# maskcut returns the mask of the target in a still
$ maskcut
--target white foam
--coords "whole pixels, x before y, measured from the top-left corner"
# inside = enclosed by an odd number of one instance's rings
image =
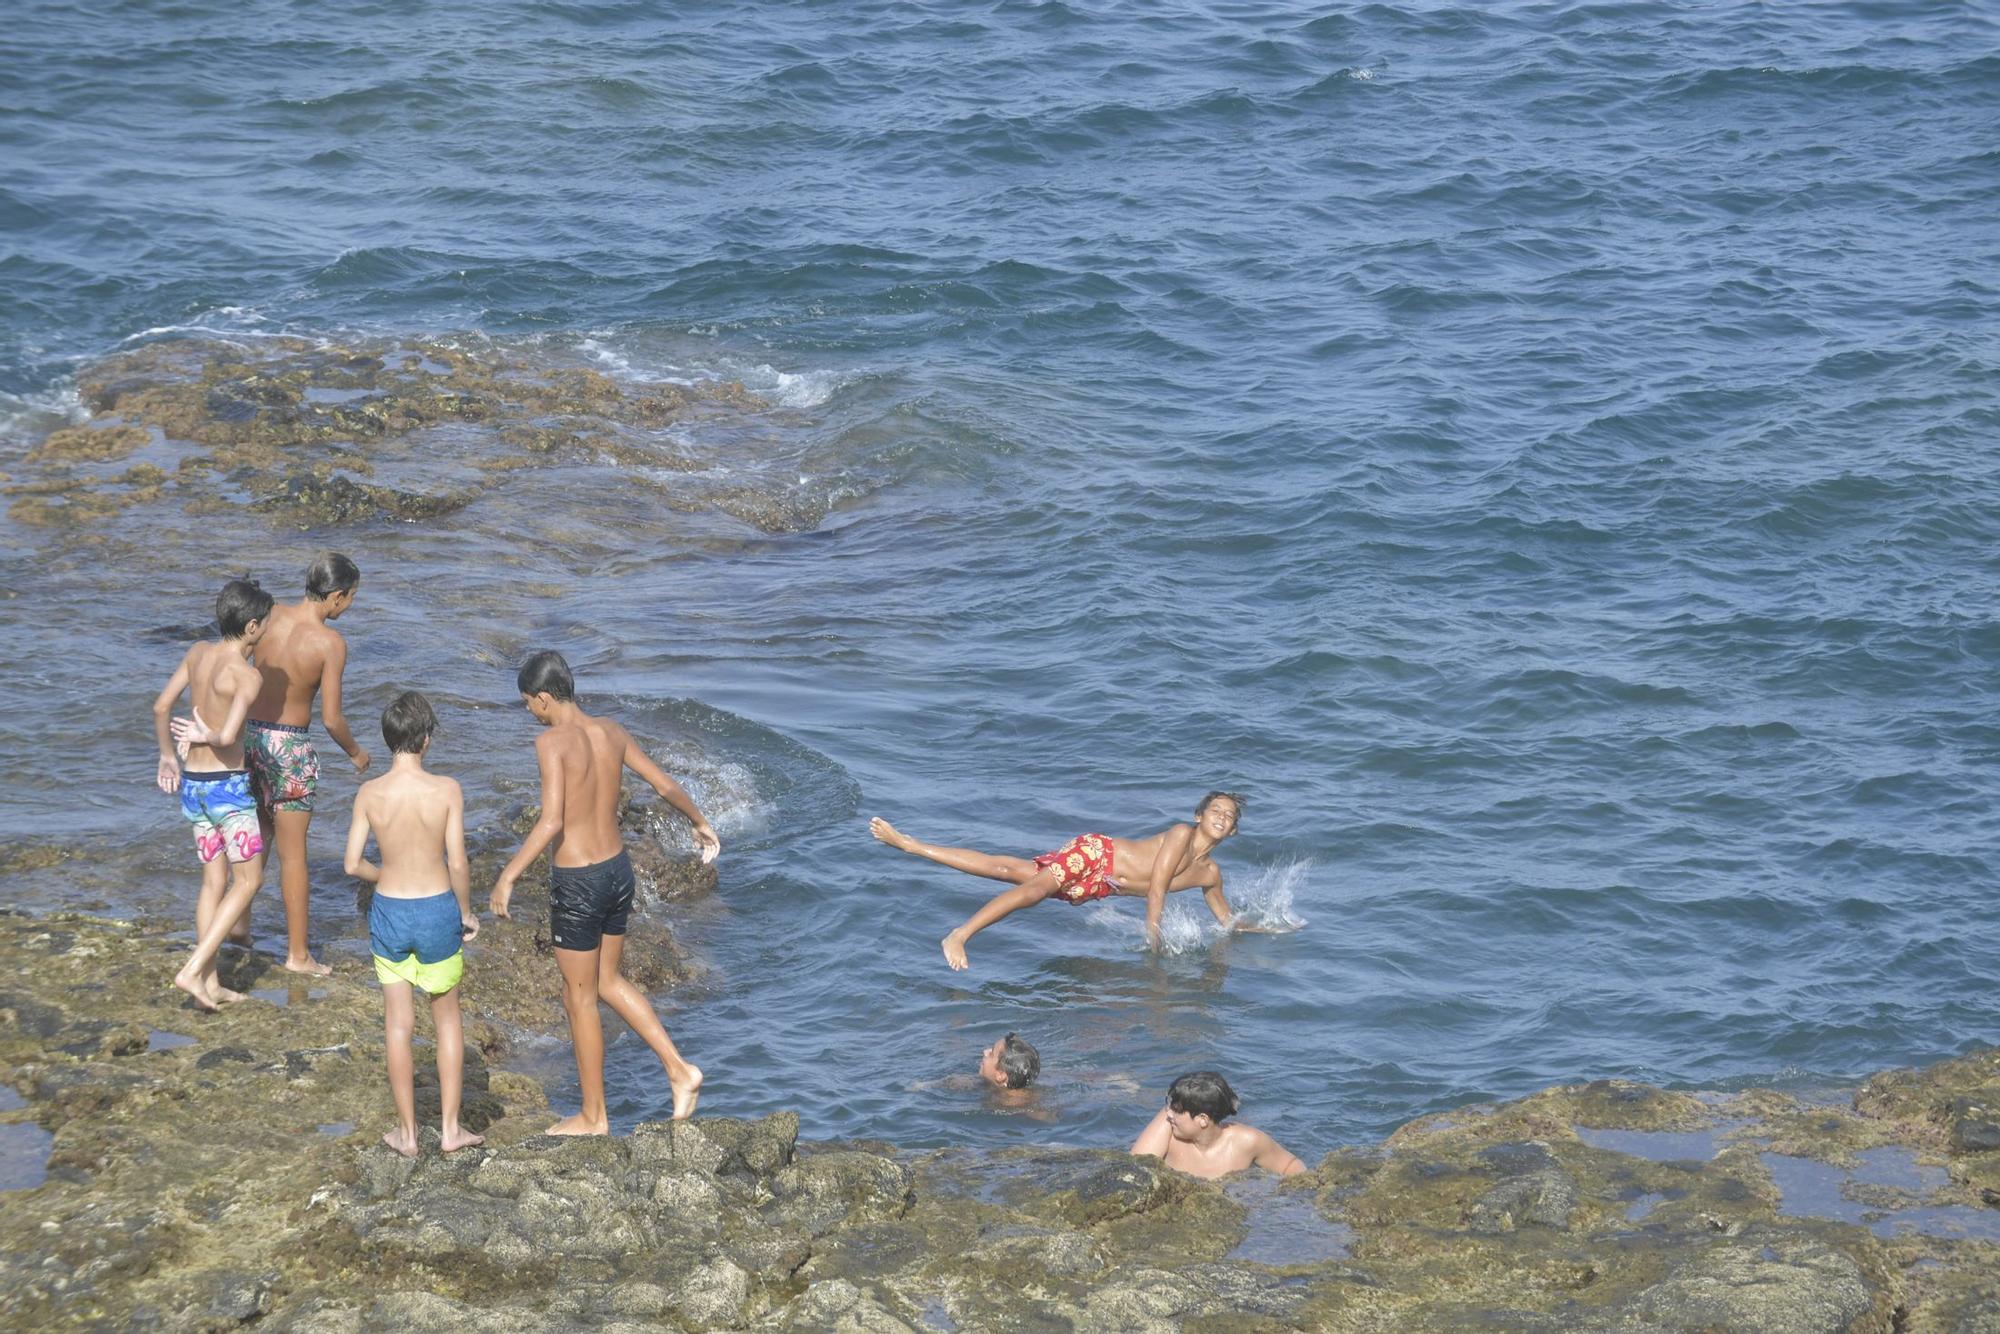
[[[65,382],[24,396],[0,392],[0,440],[24,440],[38,438],[65,426],[80,424],[88,418],[73,382]]]
[[[1315,863],[1306,858],[1297,858],[1253,871],[1245,882],[1228,890],[1235,909],[1234,928],[1278,935],[1299,930],[1307,924],[1295,911],[1295,897]],[[1232,928],[1217,922],[1205,907],[1170,898],[1164,908],[1160,927],[1162,955],[1177,956],[1208,948],[1217,940],[1234,933]],[[1145,949],[1143,917],[1115,908],[1109,899],[1094,904],[1089,920],[1093,928],[1129,938],[1132,949]],[[1200,901],[1190,893],[1179,897]]]

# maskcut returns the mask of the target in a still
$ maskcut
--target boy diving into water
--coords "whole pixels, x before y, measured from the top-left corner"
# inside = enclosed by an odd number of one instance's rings
[[[399,696],[382,714],[382,733],[394,757],[388,773],[361,786],[355,798],[345,857],[346,872],[375,885],[369,913],[369,932],[376,973],[384,994],[387,1068],[398,1119],[398,1128],[383,1135],[383,1143],[408,1158],[417,1155],[412,1044],[415,986],[430,996],[441,1104],[441,1147],[446,1153],[485,1142],[482,1136],[463,1131],[458,1124],[463,1078],[463,1033],[457,988],[463,976],[463,943],[478,936],[478,922],[471,909],[461,787],[455,780],[427,772],[422,763],[439,725],[433,708],[423,695],[412,690]],[[371,831],[382,859],[379,867],[364,858]]]
[[[943,954],[954,971],[968,968],[965,946],[972,936],[1013,912],[1053,897],[1075,906],[1113,895],[1146,896],[1146,940],[1156,948],[1166,893],[1199,887],[1219,924],[1239,930],[1224,894],[1222,873],[1209,854],[1236,830],[1244,798],[1234,793],[1213,790],[1200,800],[1193,825],[1182,823],[1143,839],[1121,839],[1101,834],[1083,834],[1056,851],[1028,859],[923,843],[900,832],[883,819],[871,819],[870,830],[877,839],[898,849],[972,875],[1013,883],[1017,887],[999,894],[942,941]]]
[[[203,1010],[215,1011],[221,1002],[242,1000],[242,994],[219,985],[214,961],[226,935],[245,912],[261,883],[264,847],[246,770],[243,731],[260,679],[248,660],[264,633],[274,599],[252,580],[236,579],[225,584],[214,604],[221,640],[191,645],[152,707],[159,752],[156,780],[162,791],[179,793],[182,812],[193,826],[196,852],[204,870],[196,907],[198,944],[173,981]],[[195,713],[223,720],[218,729],[169,716],[184,689],[190,692]]]
[[[549,1134],[608,1134],[609,1128],[603,1090],[603,1043],[598,1003],[604,1000],[660,1058],[673,1093],[673,1120],[693,1114],[702,1084],[702,1071],[681,1057],[646,996],[620,974],[620,960],[635,888],[634,872],[622,843],[617,814],[623,768],[630,768],[691,822],[704,864],[719,854],[719,839],[689,795],[648,757],[618,723],[586,714],[574,700],[573,673],[559,653],[544,650],[531,656],[518,672],[517,687],[528,711],[547,730],[535,743],[542,785],[542,815],[496,881],[490,903],[496,917],[506,918],[514,884],[545,848],[550,850],[550,914],[554,950],[561,973],[581,1090],[581,1110],[550,1127]]]

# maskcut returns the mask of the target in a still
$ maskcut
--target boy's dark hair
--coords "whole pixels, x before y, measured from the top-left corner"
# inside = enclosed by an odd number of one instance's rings
[[[406,691],[397,697],[383,712],[381,723],[383,736],[392,753],[421,753],[425,743],[439,731],[439,721],[431,704],[424,695],[416,691]]]
[[[216,622],[224,639],[237,639],[244,635],[250,623],[265,619],[273,608],[274,600],[253,578],[230,579],[217,596],[215,607]]]
[[[1173,1082],[1165,1099],[1173,1110],[1193,1115],[1208,1115],[1213,1122],[1220,1122],[1237,1111],[1240,1101],[1221,1074],[1211,1071],[1201,1071],[1183,1075]]]
[[[358,585],[361,573],[355,563],[346,555],[330,551],[321,551],[314,556],[306,570],[306,591],[309,598],[316,601],[323,600],[336,593],[352,592]]]
[[[531,655],[522,665],[517,675],[517,688],[522,695],[530,696],[545,692],[558,701],[573,700],[574,684],[570,667],[560,653],[552,650],[542,650]]]
[[[1200,817],[1211,803],[1220,798],[1228,799],[1234,804],[1239,820],[1246,803],[1245,798],[1239,793],[1223,790],[1213,790],[1203,795],[1196,808],[1196,817]]]
[[[1005,1036],[997,1065],[1006,1078],[1006,1086],[1010,1089],[1024,1089],[1038,1076],[1041,1061],[1037,1051],[1030,1043],[1012,1031]]]

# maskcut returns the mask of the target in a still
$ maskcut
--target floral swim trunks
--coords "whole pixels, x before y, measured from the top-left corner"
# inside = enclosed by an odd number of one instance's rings
[[[245,770],[184,772],[179,791],[182,812],[193,826],[198,859],[206,865],[225,853],[230,862],[244,862],[264,851],[256,810]]]
[[[259,805],[274,810],[311,812],[319,774],[318,756],[304,726],[249,720],[244,731],[244,747],[254,794]]]
[[[1109,896],[1116,891],[1111,881],[1113,874],[1113,844],[1109,837],[1099,834],[1083,834],[1059,850],[1033,858],[1038,869],[1056,867],[1059,876],[1054,896],[1074,906]]]

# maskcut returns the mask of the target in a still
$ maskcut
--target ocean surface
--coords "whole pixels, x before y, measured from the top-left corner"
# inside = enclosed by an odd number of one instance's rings
[[[665,912],[703,974],[661,1002],[718,1115],[799,1108],[808,1135],[974,1144],[1128,1144],[1179,1072],[1222,1069],[1257,1123],[1309,1160],[1428,1112],[1583,1078],[1812,1089],[2000,1038],[1993,987],[2000,692],[2000,8],[1954,3],[1344,5],[463,3],[445,7],[22,2],[0,33],[0,471],[32,483],[38,442],[82,416],[76,376],[104,357],[177,341],[214,347],[424,340],[637,383],[744,384],[754,401],[633,437],[671,465],[579,451],[498,475],[469,508],[432,520],[300,529],[249,507],[172,500],[54,525],[0,518],[1,899],[187,914],[196,872],[175,802],[155,791],[148,705],[228,575],[248,570],[288,597],[316,547],[345,549],[365,572],[349,635],[348,709],[365,744],[394,693],[420,686],[445,716],[433,764],[466,783],[475,853],[504,852],[536,777],[513,667],[538,646],[570,654],[588,705],[618,716],[683,776],[726,840],[717,894]],[[1164,954],[1141,950],[1139,902],[1033,908],[975,939],[969,973],[947,971],[937,941],[997,888],[874,843],[873,814],[925,839],[1029,856],[1085,830],[1150,834],[1215,786],[1249,794],[1240,835],[1219,850],[1230,901],[1280,933],[1218,937],[1197,895],[1175,897]],[[317,948],[357,971],[367,946],[339,860],[354,775],[322,737],[328,770],[313,838]],[[1032,1116],[950,1082],[1009,1029],[1040,1045],[1045,1089]],[[640,1044],[620,1035],[609,1080],[618,1124],[665,1114],[668,1092]],[[379,467],[420,481],[493,447],[468,422]],[[535,1057],[562,1105],[576,1087],[555,1044]],[[282,940],[274,875],[256,913],[261,940]]]

